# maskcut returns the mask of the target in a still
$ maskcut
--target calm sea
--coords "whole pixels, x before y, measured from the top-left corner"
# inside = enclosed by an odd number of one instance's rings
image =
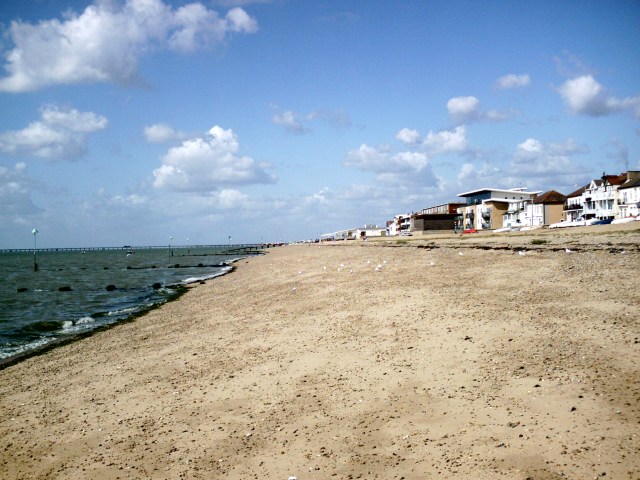
[[[222,248],[208,247],[166,249],[104,250],[37,252],[38,271],[34,271],[33,252],[13,253],[0,253],[0,362],[16,355],[21,355],[55,341],[80,334],[121,321],[178,296],[180,292],[179,286],[219,276],[231,270],[230,263],[237,259],[239,255],[222,255]]]

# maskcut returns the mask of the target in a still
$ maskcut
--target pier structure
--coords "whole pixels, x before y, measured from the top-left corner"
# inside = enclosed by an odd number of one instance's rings
[[[173,251],[184,250],[207,249],[215,250],[215,254],[224,255],[259,253],[265,249],[269,248],[272,244],[233,244],[193,245],[173,245],[170,247],[166,245],[156,246],[139,246],[103,247],[66,247],[28,248],[0,249],[0,254],[15,253],[53,252],[83,252],[106,251],[138,251],[155,249],[158,250],[162,249],[166,250],[170,248]]]

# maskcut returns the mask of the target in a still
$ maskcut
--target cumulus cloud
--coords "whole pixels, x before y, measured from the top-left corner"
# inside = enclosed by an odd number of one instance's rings
[[[176,131],[168,125],[160,123],[144,127],[144,135],[146,140],[151,143],[163,143],[171,141],[178,140],[184,138],[184,134]]]
[[[565,81],[559,88],[558,91],[571,112],[575,114],[597,117],[602,116],[607,116],[626,109],[633,109],[635,117],[640,118],[640,96],[630,97],[620,100],[610,95],[603,86],[590,75],[585,75]]]
[[[188,52],[222,42],[232,33],[254,33],[257,29],[257,23],[241,8],[236,7],[223,16],[199,3],[191,3],[175,9],[161,0],[128,0],[122,5],[107,1],[101,1],[87,7],[81,14],[66,13],[63,20],[53,19],[33,24],[17,21],[11,22],[8,35],[14,47],[5,54],[7,76],[0,80],[0,91],[11,92],[34,91],[50,85],[102,82],[130,83],[136,78],[138,62],[141,56],[155,49],[167,48],[179,52]]]
[[[462,122],[474,120],[479,116],[479,100],[473,96],[467,96],[463,97],[455,97],[450,99],[447,103],[447,108],[450,115],[455,119]]]
[[[33,181],[26,175],[26,164],[22,162],[16,164],[13,168],[4,167],[0,165],[0,206],[0,218],[5,226],[11,223],[20,223],[20,217],[36,213],[41,210],[32,202],[30,195],[33,188]]]
[[[418,131],[414,129],[403,128],[397,133],[395,138],[400,141],[406,145],[415,145],[420,141],[421,137]]]
[[[91,112],[81,112],[75,109],[61,109],[56,106],[47,106],[42,108],[40,112],[41,116],[40,120],[31,123],[22,130],[4,132],[0,133],[0,151],[12,155],[21,155],[32,156],[49,159],[76,159],[86,153],[86,140],[87,134],[106,129],[108,122],[105,117]]]
[[[481,109],[479,99],[473,96],[452,97],[447,103],[447,109],[452,119],[458,124],[484,120],[496,122],[506,120],[514,116],[515,112],[511,111],[503,111],[493,110],[485,111]]]
[[[572,157],[589,152],[588,146],[577,144],[572,138],[562,142],[543,143],[536,139],[530,137],[518,145],[512,159],[511,168],[513,174],[521,176],[545,177],[573,175],[580,170],[576,165]]]
[[[455,152],[461,152],[465,150],[467,146],[466,129],[464,125],[455,127],[453,130],[445,130],[434,133],[430,130],[423,144],[432,154],[448,153]]]
[[[184,141],[180,146],[172,148],[163,156],[161,167],[152,171],[155,177],[154,184],[155,188],[184,192],[204,192],[217,191],[222,187],[266,183],[274,183],[277,179],[266,171],[267,165],[259,164],[252,158],[238,155],[239,145],[236,135],[231,129],[226,130],[218,126],[213,126],[204,138],[196,138]]]
[[[429,159],[426,153],[405,151],[393,154],[388,146],[372,147],[365,144],[349,152],[343,162],[344,167],[355,168],[367,172],[375,173],[378,181],[389,184],[406,183],[413,183],[433,179]]]
[[[298,134],[302,134],[307,133],[311,131],[302,124],[298,115],[291,110],[275,114],[272,118],[273,123],[280,126],[284,127],[288,132]]]
[[[496,84],[497,88],[502,89],[506,89],[519,88],[527,86],[530,84],[530,76],[527,74],[518,75],[514,74],[507,74],[497,79]]]

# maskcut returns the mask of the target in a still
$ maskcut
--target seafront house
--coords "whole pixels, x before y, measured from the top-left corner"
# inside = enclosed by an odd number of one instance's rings
[[[576,222],[582,218],[583,212],[583,194],[587,189],[590,185],[586,185],[567,195],[567,201],[564,207],[564,221],[571,222]]]
[[[394,219],[386,222],[386,227],[387,235],[392,236],[405,234],[410,232],[411,222],[411,214],[399,214],[394,216]]]
[[[536,227],[548,225],[562,221],[564,212],[563,208],[568,197],[554,190],[550,190],[541,194],[532,200],[526,207],[525,219],[524,222],[526,226]]]
[[[423,233],[431,231],[455,230],[459,216],[456,209],[464,206],[464,203],[447,203],[426,208],[418,212],[411,215],[410,231],[414,233]]]
[[[582,216],[584,220],[594,219],[605,220],[621,218],[621,212],[619,200],[621,200],[618,190],[621,186],[627,182],[628,178],[635,179],[640,173],[640,172],[626,172],[619,175],[607,175],[603,173],[602,178],[592,180],[588,187],[582,195],[583,199],[583,212]]]
[[[465,199],[465,205],[457,209],[457,213],[462,216],[462,225],[464,229],[470,229],[481,230],[502,228],[505,216],[509,210],[511,205],[513,217],[517,221],[519,212],[524,210],[524,203],[533,199],[540,192],[527,192],[525,188],[515,188],[507,190],[491,188],[483,188],[458,194],[458,196]]]
[[[627,174],[627,181],[618,188],[618,195],[619,193],[618,204],[620,213],[618,218],[638,217],[640,210],[640,171],[629,171]]]

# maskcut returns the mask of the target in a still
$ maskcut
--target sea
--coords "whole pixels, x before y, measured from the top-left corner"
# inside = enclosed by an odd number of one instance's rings
[[[228,246],[194,246],[181,248],[146,248],[49,250],[45,251],[33,251],[4,251],[0,253],[0,365],[29,355],[53,345],[129,319],[177,297],[183,292],[186,285],[211,279],[231,271],[233,262],[247,255],[231,252]]]

